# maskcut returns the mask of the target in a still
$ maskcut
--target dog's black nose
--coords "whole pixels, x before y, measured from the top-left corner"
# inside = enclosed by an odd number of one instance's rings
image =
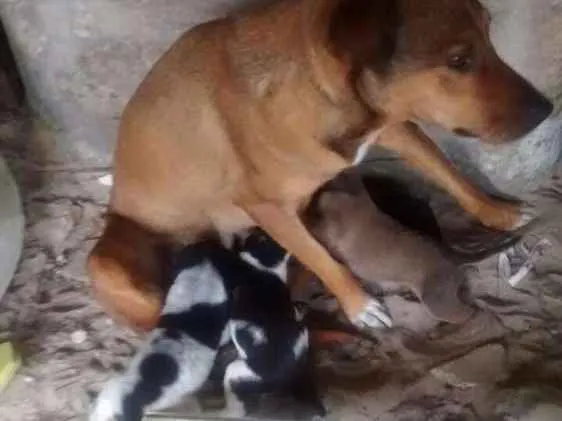
[[[553,103],[543,95],[536,91],[527,97],[525,102],[527,104],[525,116],[523,124],[526,132],[531,131],[550,116],[553,111],[554,107]]]

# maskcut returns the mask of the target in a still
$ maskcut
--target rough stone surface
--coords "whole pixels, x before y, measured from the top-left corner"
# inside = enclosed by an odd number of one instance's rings
[[[58,161],[77,160],[107,163],[115,141],[116,121],[126,101],[152,64],[180,33],[199,22],[219,16],[249,0],[168,0],[159,1],[138,0],[0,0],[0,11],[11,39],[35,107],[57,135],[44,141],[56,145],[49,149],[49,157]],[[487,0],[494,15],[493,35],[500,52],[512,65],[556,101],[558,117],[562,106],[562,83],[559,76],[562,70],[562,2],[558,0]],[[489,150],[476,143],[456,140],[448,136],[438,136],[445,150],[468,175],[485,184],[490,183],[499,189],[516,194],[534,186],[548,174],[559,156],[560,147],[561,123],[559,118],[553,118],[534,133],[516,144],[501,150]]]
[[[504,379],[506,371],[506,351],[501,345],[490,345],[478,349],[471,353],[459,359],[432,370],[432,374],[438,378],[448,383],[460,386],[473,386],[479,384],[492,384]]]
[[[522,418],[521,421],[558,421],[562,419],[562,407],[557,405],[549,404],[541,404],[535,408],[527,415]]]

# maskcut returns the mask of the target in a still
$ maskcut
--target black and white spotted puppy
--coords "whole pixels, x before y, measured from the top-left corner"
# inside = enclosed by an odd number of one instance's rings
[[[228,413],[232,415],[245,415],[249,412],[256,395],[286,388],[299,379],[299,367],[304,365],[308,356],[308,333],[299,323],[286,286],[288,254],[260,231],[255,230],[245,237],[236,237],[230,250],[217,241],[209,240],[186,248],[178,256],[173,284],[168,294],[158,326],[150,335],[123,375],[110,381],[99,394],[89,421],[140,421],[145,411],[162,410],[179,404],[183,398],[198,391],[208,378],[221,346],[233,340],[239,357],[227,366],[224,379]],[[310,377],[306,376],[307,385],[300,388],[310,392],[313,388]]]
[[[226,369],[224,380],[225,391],[227,395],[227,414],[241,416],[250,414],[255,416],[259,406],[260,398],[267,395],[291,396],[295,403],[299,401],[313,411],[313,415],[321,417],[326,414],[320,402],[310,368],[308,331],[302,323],[302,317],[292,303],[289,289],[286,284],[288,256],[283,249],[260,230],[256,230],[245,239],[242,246],[234,247],[241,250],[240,257],[255,269],[247,274],[248,278],[235,289],[232,302],[232,318],[229,325],[232,339],[238,352],[238,359],[232,362]]]

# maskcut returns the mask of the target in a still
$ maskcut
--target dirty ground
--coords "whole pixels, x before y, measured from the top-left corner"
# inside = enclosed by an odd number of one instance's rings
[[[455,329],[437,324],[408,293],[400,290],[382,291],[401,330],[379,336],[379,344],[363,342],[322,352],[317,359],[324,375],[346,376],[351,384],[368,383],[366,390],[347,391],[334,385],[324,392],[331,419],[393,421],[525,421],[562,420],[562,263],[559,258],[562,254],[562,181],[555,175],[542,189],[528,197],[543,218],[515,248],[468,267],[473,293],[483,311],[464,326]],[[0,412],[3,421],[54,421],[83,419],[91,399],[105,380],[127,363],[140,338],[113,324],[91,298],[84,270],[84,260],[100,229],[108,191],[107,182],[108,168],[96,168],[85,164],[62,165],[48,158],[49,133],[37,122],[26,118],[0,124],[0,148],[21,185],[27,220],[27,232],[21,265],[12,285],[0,306],[0,340],[9,339],[18,344],[24,357],[24,366],[10,386],[0,397]],[[456,207],[428,188],[445,229],[458,230],[463,219]],[[329,298],[322,298],[319,306],[333,306]]]

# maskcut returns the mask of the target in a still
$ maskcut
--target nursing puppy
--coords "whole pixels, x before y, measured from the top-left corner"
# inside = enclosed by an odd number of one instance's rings
[[[145,411],[165,409],[179,404],[183,398],[198,391],[209,377],[220,347],[233,340],[239,357],[227,366],[224,378],[224,386],[227,393],[227,410],[230,415],[247,415],[259,394],[289,390],[296,380],[308,382],[305,387],[311,397],[314,387],[311,378],[299,376],[299,370],[305,366],[308,355],[308,332],[300,323],[286,287],[288,254],[261,232],[254,230],[245,238],[236,236],[231,250],[215,240],[204,241],[183,250],[177,258],[174,281],[168,294],[162,316],[156,329],[152,332],[123,375],[110,381],[101,391],[89,421],[140,421]]]
[[[238,352],[238,359],[227,366],[224,380],[225,390],[229,396],[227,414],[234,415],[254,414],[259,409],[261,396],[290,396],[300,403],[311,406],[314,415],[323,416],[325,412],[319,400],[310,369],[309,352],[309,337],[307,329],[301,322],[303,317],[292,303],[289,289],[286,284],[288,256],[284,250],[261,230],[254,230],[250,236],[244,240],[242,247],[235,245],[235,249],[243,250],[240,254],[241,258],[255,268],[234,291],[232,305],[232,319],[229,325],[232,339]]]
[[[348,266],[353,273],[367,283],[388,281],[409,286],[437,319],[453,323],[463,323],[476,311],[462,296],[466,282],[466,277],[461,267],[461,263],[484,257],[515,242],[518,238],[512,237],[483,251],[467,256],[454,251],[443,241],[438,223],[428,203],[415,197],[406,185],[389,178],[374,175],[363,177],[347,173],[341,175],[318,191],[304,216],[307,226],[336,259]]]

